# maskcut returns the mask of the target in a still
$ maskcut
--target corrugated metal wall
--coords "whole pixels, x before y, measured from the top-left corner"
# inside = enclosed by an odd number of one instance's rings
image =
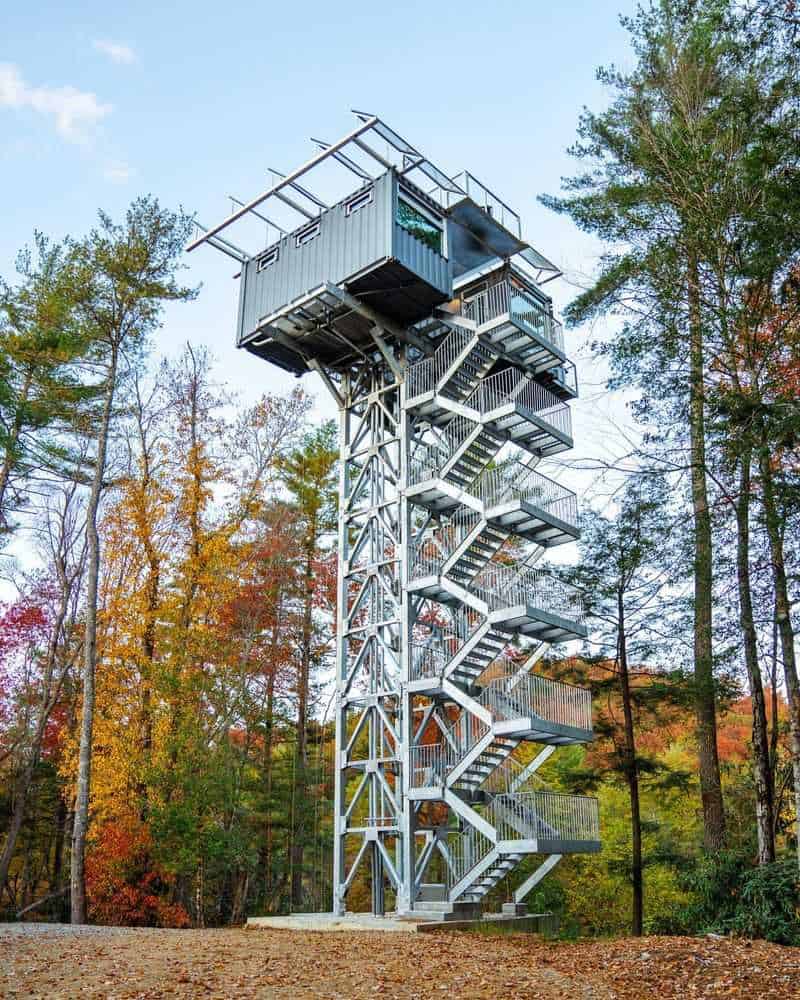
[[[374,181],[374,196],[372,202],[349,215],[345,214],[345,203],[336,206],[320,215],[320,234],[303,246],[296,246],[296,232],[281,238],[278,261],[258,272],[258,258],[249,261],[242,277],[239,324],[239,342],[256,328],[260,320],[327,281],[339,284],[373,264],[392,256],[393,204],[393,174],[388,171]]]
[[[447,293],[451,291],[450,265],[448,261],[418,239],[396,224],[394,230],[394,245],[393,256],[402,264],[418,275],[433,287]]]

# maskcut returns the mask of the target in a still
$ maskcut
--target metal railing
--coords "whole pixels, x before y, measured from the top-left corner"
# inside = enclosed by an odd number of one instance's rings
[[[464,405],[475,409],[482,415],[515,402],[534,412],[564,434],[571,436],[571,416],[569,407],[550,390],[515,368],[508,368],[484,379],[467,398]]]
[[[432,574],[438,574],[443,564],[455,550],[459,547],[481,519],[481,514],[468,507],[462,507],[457,510],[447,524],[439,526],[433,534],[426,536],[410,546],[409,579],[415,579]]]
[[[526,604],[558,615],[563,618],[576,622],[583,622],[584,612],[582,597],[577,589],[540,569],[529,567],[492,562],[479,573],[471,588],[475,594],[483,599],[491,611]]]
[[[427,634],[416,633],[412,645],[412,678],[437,676],[443,672],[449,662],[465,642],[465,637],[458,632],[458,623],[452,622],[445,628],[437,627]]]
[[[406,398],[412,398],[434,389],[441,378],[452,366],[461,352],[465,349],[475,334],[468,330],[454,329],[444,339],[432,356],[409,366],[406,375]]]
[[[449,657],[444,649],[431,643],[413,642],[412,647],[411,679],[429,678],[439,676],[443,671],[448,661]]]
[[[415,746],[410,749],[410,764],[411,786],[417,788],[443,786],[446,776],[455,764],[455,751],[447,744],[435,743]]]
[[[578,516],[577,497],[572,491],[552,480],[520,461],[512,460],[483,472],[468,489],[479,498],[487,509],[517,500],[527,501],[546,511],[573,527],[577,527]]]
[[[599,814],[597,800],[591,797],[565,794],[545,791],[501,794],[494,796],[487,805],[486,818],[495,826],[499,840],[511,840],[524,839],[593,842],[599,841]]]
[[[450,456],[453,456],[471,434],[478,426],[474,421],[465,416],[457,415],[452,418],[445,424],[441,427],[440,432],[449,449]]]
[[[546,722],[590,732],[592,728],[591,690],[533,674],[527,674],[520,679],[510,691],[505,677],[491,681],[480,693],[478,700],[491,711],[494,717],[507,720],[534,717]]]
[[[466,193],[469,198],[482,208],[505,228],[517,236],[521,237],[521,221],[520,216],[496,195],[467,171],[463,171],[453,179]]]
[[[524,774],[526,767],[517,761],[513,756],[509,756],[491,772],[481,786],[482,791],[495,795],[534,790],[528,787],[533,784],[544,785],[543,779],[535,771],[528,775]]]
[[[415,543],[409,543],[409,579],[419,579],[431,575],[438,575],[445,557],[439,548],[436,536],[428,536]]]
[[[476,427],[476,423],[461,415],[451,418],[439,431],[441,439],[430,442],[416,442],[410,459],[408,476],[410,484],[419,483],[436,476],[456,453]]]
[[[561,323],[552,317],[545,306],[521,288],[506,278],[491,285],[486,289],[469,298],[464,304],[461,311],[465,317],[474,321],[479,327],[499,317],[507,315],[514,321],[528,328],[540,339],[546,341],[562,353],[564,349],[563,329]]]
[[[451,889],[465,878],[469,873],[487,854],[492,848],[492,843],[474,827],[468,826],[463,831],[448,839],[447,846],[449,861],[447,876],[448,880],[448,888]]]
[[[573,362],[568,361],[563,364],[555,368],[550,370],[550,374],[556,382],[568,389],[574,395],[578,396],[578,391],[576,367]]]

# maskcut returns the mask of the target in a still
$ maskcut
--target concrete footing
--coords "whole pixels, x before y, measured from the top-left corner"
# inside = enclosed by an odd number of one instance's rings
[[[270,929],[324,932],[360,932],[369,931],[411,933],[425,933],[441,931],[490,930],[541,933],[552,930],[552,914],[527,914],[523,915],[504,913],[465,918],[449,913],[446,920],[439,917],[432,920],[428,915],[422,919],[392,914],[382,917],[364,913],[349,913],[343,916],[326,913],[298,913],[293,915],[248,918],[245,926],[249,929]]]

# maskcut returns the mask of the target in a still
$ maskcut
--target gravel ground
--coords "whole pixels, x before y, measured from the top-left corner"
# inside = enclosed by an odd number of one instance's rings
[[[550,943],[529,935],[436,934],[334,933],[272,930],[173,930],[79,927],[39,924],[0,925],[0,998],[7,1000],[67,1000],[99,997],[108,1000],[161,1000],[167,998],[318,1000],[364,1000],[377,997],[404,1000],[496,1000],[564,1000],[692,1000],[713,997],[753,1000],[796,1000],[800,995],[800,950],[760,942],[712,938],[650,938]]]
[[[123,936],[140,934],[146,936],[152,933],[151,929],[86,925],[76,925],[53,923],[0,923],[0,940],[39,937],[50,938],[82,936],[101,936],[105,937],[117,935]],[[158,934],[183,933],[179,931],[161,930]]]

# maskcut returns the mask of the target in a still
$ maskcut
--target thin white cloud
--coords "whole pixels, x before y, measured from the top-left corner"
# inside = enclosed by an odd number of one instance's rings
[[[125,183],[134,176],[135,170],[128,164],[121,161],[115,161],[107,164],[103,171],[104,178],[112,183],[121,184]]]
[[[94,93],[81,91],[71,86],[57,87],[33,87],[26,84],[15,64],[0,63],[0,108],[24,109],[28,108],[53,119],[57,132],[66,139],[75,142],[85,141],[91,128],[112,111],[112,105],[101,103]]]
[[[93,41],[93,46],[95,50],[107,56],[115,63],[127,65],[133,64],[136,60],[136,54],[130,46],[108,40],[99,39]]]

